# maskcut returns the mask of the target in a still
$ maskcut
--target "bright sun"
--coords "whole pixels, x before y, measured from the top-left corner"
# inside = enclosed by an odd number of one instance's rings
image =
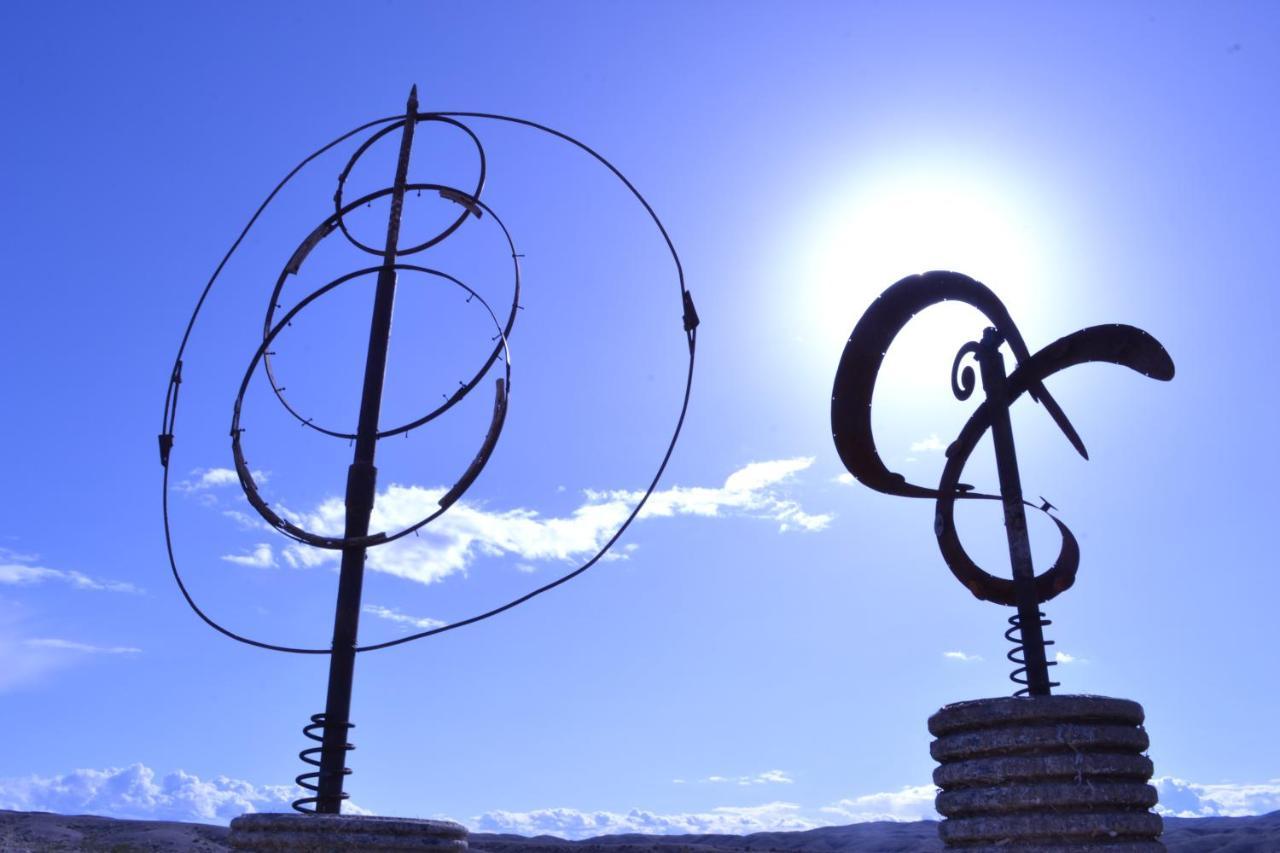
[[[999,184],[991,177],[952,168],[899,168],[864,174],[844,187],[825,208],[809,219],[810,229],[802,242],[808,250],[797,266],[804,271],[805,291],[813,299],[804,308],[823,347],[840,347],[867,306],[883,290],[905,275],[935,269],[957,270],[983,282],[997,292],[1021,326],[1030,304],[1029,291],[1044,277],[1047,258],[1044,217],[1019,193],[1002,189],[1010,184],[1007,175]],[[908,327],[913,342],[907,359],[932,372],[949,366],[955,343],[943,331],[964,308],[945,306],[928,310]]]

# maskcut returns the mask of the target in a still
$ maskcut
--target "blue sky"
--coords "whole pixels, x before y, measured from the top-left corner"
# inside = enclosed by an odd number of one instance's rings
[[[1084,463],[1031,403],[1013,412],[1026,492],[1050,498],[1082,541],[1079,582],[1048,607],[1064,691],[1121,695],[1144,703],[1164,805],[1176,813],[1250,813],[1280,808],[1280,760],[1267,727],[1274,716],[1275,494],[1272,249],[1278,201],[1280,14],[1269,4],[707,4],[8,4],[3,11],[7,183],[3,349],[8,498],[0,542],[0,718],[13,736],[0,767],[0,807],[218,821],[287,802],[307,717],[323,708],[325,660],[265,653],[219,637],[188,612],[167,572],[155,445],[165,384],[183,325],[206,278],[260,198],[303,155],[362,121],[396,113],[415,82],[424,108],[521,115],[571,133],[608,155],[650,199],[675,239],[703,320],[690,421],[653,505],[607,563],[527,606],[485,623],[357,661],[352,801],[382,815],[449,816],[477,829],[580,835],[603,831],[747,831],[932,814],[925,718],[943,703],[1007,693],[1003,609],[972,599],[949,575],[935,547],[931,503],[890,498],[845,482],[829,434],[829,388],[845,337],[871,299],[903,274],[952,267],[983,280],[1002,296],[1033,351],[1082,326],[1123,321],[1151,331],[1171,352],[1179,374],[1166,386],[1104,364],[1056,375],[1050,386],[1092,451]],[[672,265],[642,212],[596,163],[529,131],[475,121],[489,154],[488,200],[525,254],[509,425],[488,470],[434,534],[377,558],[366,586],[362,637],[390,640],[420,622],[456,620],[567,571],[591,551],[656,465],[677,412],[685,358]],[[248,509],[225,475],[230,406],[279,267],[324,214],[341,159],[324,161],[274,207],[228,269],[193,342],[174,464],[175,531],[193,592],[220,620],[273,642],[326,644],[337,573],[235,515]],[[975,315],[942,307],[922,316],[891,349],[876,406],[881,451],[928,482],[969,410],[947,390],[951,355],[982,328]],[[475,306],[422,280],[400,288],[387,417],[413,412],[467,374],[490,344]],[[272,499],[319,521],[341,492],[347,447],[299,433],[258,387],[248,400],[246,448]],[[368,290],[349,289],[298,322],[278,367],[321,415],[350,412]],[[408,513],[454,479],[481,437],[491,401],[479,393],[452,418],[379,451],[384,512]],[[464,277],[499,305],[511,283],[497,232],[483,219],[422,260]],[[474,166],[455,135],[423,134],[418,180],[462,183]],[[999,517],[975,509],[959,518],[966,545],[986,566],[1003,566]],[[315,260],[316,283],[354,263],[337,249]],[[980,486],[995,479],[982,444],[967,475]],[[425,228],[442,213],[424,197],[409,223]],[[1050,529],[1033,528],[1038,560],[1057,548]]]

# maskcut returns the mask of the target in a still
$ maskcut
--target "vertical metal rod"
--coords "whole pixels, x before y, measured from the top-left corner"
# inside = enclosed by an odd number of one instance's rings
[[[409,95],[393,189],[383,263],[378,275],[370,331],[353,462],[349,468],[346,491],[345,538],[362,538],[368,535],[370,518],[375,498],[377,472],[374,462],[396,283],[396,262],[401,218],[410,155],[417,114],[416,84]],[[335,617],[316,808],[319,813],[339,814],[343,796],[344,768],[366,548],[362,546],[343,549]]]
[[[1006,376],[1003,357],[999,350],[1004,338],[992,327],[984,331],[978,356],[984,390],[992,412],[992,432],[1016,597],[1029,692],[1032,696],[1047,696],[1051,693],[1045,646],[1040,618],[1023,498],[1010,418]]]

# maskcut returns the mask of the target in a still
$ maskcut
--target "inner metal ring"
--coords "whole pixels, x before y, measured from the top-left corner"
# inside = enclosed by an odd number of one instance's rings
[[[381,128],[358,147],[339,176],[334,201],[336,224],[348,241],[363,251],[381,257],[385,254],[385,249],[378,249],[367,245],[353,236],[345,225],[344,215],[358,205],[390,192],[369,195],[357,202],[344,207],[343,200],[345,183],[358,159],[378,140],[405,125],[404,119]],[[434,121],[456,126],[469,136],[475,147],[479,160],[479,174],[474,191],[466,195],[474,201],[478,201],[486,176],[487,161],[483,146],[475,133],[463,123],[452,118],[433,114],[424,114],[415,116],[417,122]],[[466,219],[466,210],[457,219],[433,237],[421,243],[397,250],[397,256],[413,254],[435,245],[456,231]]]
[[[490,306],[476,291],[455,277],[441,271],[410,264],[394,264],[392,269],[415,271],[445,279],[464,290],[487,311],[494,323],[504,361],[504,377],[497,382],[494,412],[488,430],[477,455],[462,475],[440,500],[438,509],[419,521],[393,534],[382,532],[351,539],[323,536],[306,530],[281,517],[263,500],[243,454],[240,421],[243,401],[252,377],[273,341],[301,310],[324,294],[355,278],[380,272],[384,266],[370,267],[343,275],[309,294],[289,311],[265,336],[250,362],[234,402],[231,434],[234,463],[242,487],[249,502],[269,525],[297,541],[331,550],[353,547],[366,547],[393,541],[419,529],[441,515],[469,488],[488,462],[505,421],[510,383],[511,366],[506,336]]]
[[[493,210],[477,198],[445,185],[424,183],[406,185],[406,190],[425,190],[439,192],[444,197],[464,206],[465,213],[487,213],[502,231],[512,257],[513,267],[513,293],[509,314],[492,351],[476,373],[441,404],[416,420],[376,433],[378,439],[400,434],[423,425],[447,411],[475,387],[504,351],[519,308],[521,281],[518,257],[511,234]],[[337,227],[343,213],[372,199],[390,194],[391,189],[384,189],[355,200],[328,218],[303,241],[281,273],[271,294],[264,322],[264,338],[270,334],[281,294],[288,276],[292,273],[297,273],[306,257],[314,247]],[[357,434],[330,429],[316,423],[293,407],[284,394],[285,387],[277,381],[269,350],[263,350],[263,360],[268,380],[277,398],[289,413],[305,426],[332,437],[354,440]],[[417,267],[402,267],[408,269],[421,269]]]

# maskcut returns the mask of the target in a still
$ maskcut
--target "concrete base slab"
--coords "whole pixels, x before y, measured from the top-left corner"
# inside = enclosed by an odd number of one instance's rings
[[[386,851],[390,853],[405,851],[434,851],[438,853],[466,853],[468,831],[463,825],[448,821],[368,816],[285,813],[256,813],[239,816],[231,822],[229,840],[234,850],[258,853],[334,853],[349,851]]]

